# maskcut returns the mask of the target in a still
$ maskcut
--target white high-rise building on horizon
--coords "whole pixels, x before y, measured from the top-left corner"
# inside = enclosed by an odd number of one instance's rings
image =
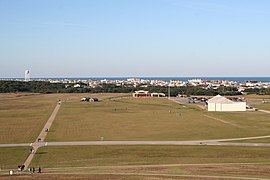
[[[30,79],[30,71],[29,70],[25,70],[25,81],[29,81]]]

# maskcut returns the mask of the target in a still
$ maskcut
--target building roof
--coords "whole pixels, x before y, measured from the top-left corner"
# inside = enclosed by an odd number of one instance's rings
[[[234,102],[222,96],[218,95],[208,100],[208,103],[218,103],[227,104],[231,104]]]
[[[147,94],[148,92],[149,91],[140,90],[139,91],[135,91],[136,94]]]

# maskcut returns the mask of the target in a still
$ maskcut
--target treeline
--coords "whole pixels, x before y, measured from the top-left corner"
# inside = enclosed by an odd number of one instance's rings
[[[155,86],[139,87],[135,87],[128,85],[118,86],[114,84],[103,84],[95,88],[89,87],[85,84],[81,83],[79,84],[83,87],[77,88],[73,87],[74,84],[69,84],[69,85],[61,83],[52,83],[44,81],[31,81],[27,82],[17,81],[0,81],[0,92],[3,93],[27,92],[38,93],[131,93],[138,90],[145,90],[150,92],[154,92],[165,93],[167,96],[169,91],[171,96],[176,96],[179,94],[188,95],[198,95],[213,96],[218,94],[227,96],[240,95],[241,93],[234,87],[221,87],[217,89],[206,88],[197,86],[173,87],[168,88],[168,87]],[[254,93],[262,93],[256,90]],[[269,94],[269,89],[267,89],[267,90]]]
[[[239,93],[237,89],[238,88],[230,87],[221,87],[217,89],[208,88],[197,86],[193,86],[175,87],[170,87],[170,89],[167,88],[169,87],[158,87],[154,86],[150,87],[147,87],[143,89],[152,92],[156,92],[165,93],[167,96],[169,91],[171,96],[184,95],[191,96],[189,95],[206,96],[214,96],[219,94],[228,96],[241,95],[240,91]]]
[[[3,93],[25,92],[42,93],[55,93],[59,92],[63,89],[65,89],[65,85],[61,83],[53,83],[42,81],[31,81],[27,82],[19,81],[0,81],[0,92]]]
[[[248,94],[252,94],[265,95],[270,95],[270,88],[249,88],[251,89],[246,89],[244,92]]]

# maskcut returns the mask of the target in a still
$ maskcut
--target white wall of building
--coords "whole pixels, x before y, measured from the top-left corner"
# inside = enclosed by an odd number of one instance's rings
[[[209,103],[208,106],[208,111],[246,111],[246,102],[235,102],[233,103],[227,103],[229,104],[223,103]]]

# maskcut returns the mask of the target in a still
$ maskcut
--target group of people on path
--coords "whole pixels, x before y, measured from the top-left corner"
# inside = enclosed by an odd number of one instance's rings
[[[18,168],[18,172],[23,172],[25,167],[24,163],[23,165],[19,165]],[[32,167],[31,167],[29,168],[28,169],[29,173],[32,174],[36,172],[36,168]],[[41,167],[38,167],[37,172],[40,173],[41,173]]]
[[[36,172],[36,171],[35,167],[31,167],[29,168],[28,169],[29,173],[32,174]],[[41,173],[41,168],[39,167],[38,169],[38,173]]]
[[[18,168],[18,172],[22,172],[24,170],[25,166],[24,163],[23,165],[19,165]]]
[[[19,165],[18,168],[18,172],[23,172],[25,167],[25,165]],[[31,168],[28,168],[29,173],[32,174],[36,172],[36,169],[33,167],[29,167]],[[33,147],[29,149],[29,154],[34,154],[35,152],[34,148]],[[41,173],[41,169],[39,166],[38,171],[38,173]]]

